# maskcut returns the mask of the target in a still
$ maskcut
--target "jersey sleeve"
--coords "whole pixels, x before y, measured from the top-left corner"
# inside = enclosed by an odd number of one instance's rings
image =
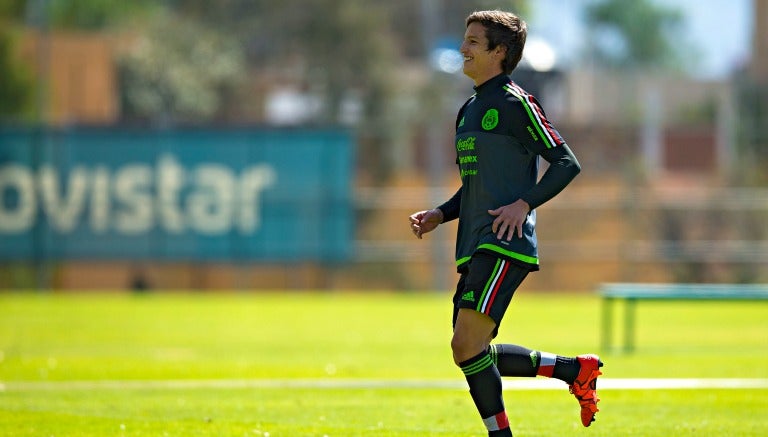
[[[562,137],[547,118],[544,111],[535,97],[509,85],[506,89],[509,94],[507,98],[508,109],[513,117],[509,127],[512,135],[531,153],[539,155],[546,150],[555,148],[565,143]]]
[[[531,209],[535,209],[554,197],[564,189],[581,171],[581,166],[567,144],[561,144],[560,146],[543,151],[541,156],[551,164],[538,183],[526,193],[521,195],[521,199],[527,202]]]
[[[461,187],[457,191],[450,199],[436,208],[441,210],[443,214],[443,223],[451,221],[458,218],[460,213],[461,197]]]

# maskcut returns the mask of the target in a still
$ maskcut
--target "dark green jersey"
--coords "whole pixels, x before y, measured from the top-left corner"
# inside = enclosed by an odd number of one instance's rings
[[[547,119],[536,99],[502,74],[475,88],[476,92],[460,110],[457,119],[455,145],[462,186],[452,200],[441,206],[447,221],[456,218],[451,210],[458,208],[459,223],[456,250],[456,262],[459,270],[476,251],[490,252],[511,260],[533,270],[537,270],[539,263],[536,232],[536,207],[561,191],[580,170],[578,163],[560,135]],[[510,241],[498,238],[491,228],[495,217],[487,212],[523,198],[532,208],[523,227],[523,238],[515,236]],[[551,164],[542,181],[537,185],[540,155]]]

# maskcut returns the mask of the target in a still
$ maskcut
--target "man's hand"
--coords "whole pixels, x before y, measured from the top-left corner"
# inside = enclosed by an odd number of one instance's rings
[[[438,208],[429,210],[417,212],[409,216],[410,226],[414,234],[418,239],[422,239],[422,235],[435,229],[438,225],[442,223],[444,217],[442,211]]]
[[[503,239],[506,232],[506,240],[510,241],[516,233],[518,238],[523,238],[523,225],[527,219],[527,215],[530,211],[529,205],[521,199],[518,200],[509,205],[503,206],[494,210],[488,210],[488,213],[496,217],[492,225],[492,231],[497,234],[498,239]]]

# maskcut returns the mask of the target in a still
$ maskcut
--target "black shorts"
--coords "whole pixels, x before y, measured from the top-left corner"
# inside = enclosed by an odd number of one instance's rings
[[[530,270],[503,258],[498,257],[488,253],[478,252],[473,255],[466,270],[461,275],[453,299],[453,326],[455,326],[459,308],[473,309],[489,316],[497,323],[493,335],[497,336],[498,328],[516,290],[528,274]]]

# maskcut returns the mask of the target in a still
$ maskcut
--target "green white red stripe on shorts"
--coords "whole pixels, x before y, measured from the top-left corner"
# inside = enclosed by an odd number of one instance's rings
[[[494,301],[509,268],[509,261],[499,258],[497,261],[493,271],[485,286],[478,304],[477,311],[485,314],[490,315],[490,311]]]

